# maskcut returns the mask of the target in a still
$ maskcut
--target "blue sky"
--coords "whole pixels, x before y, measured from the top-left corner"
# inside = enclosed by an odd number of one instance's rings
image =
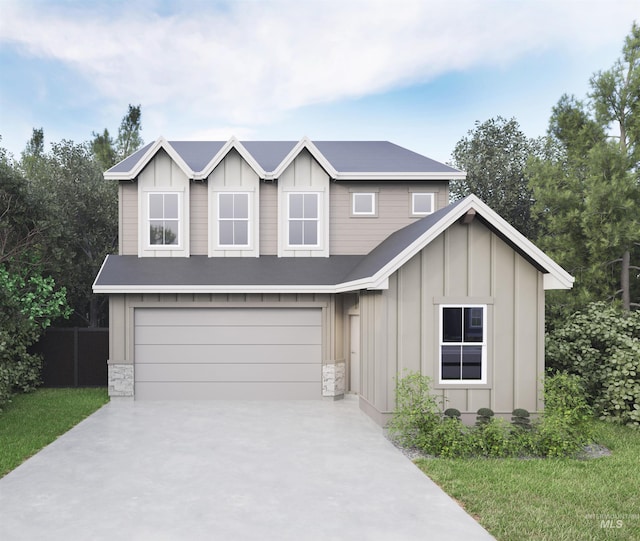
[[[455,144],[478,122],[497,116],[515,117],[528,137],[544,135],[551,109],[563,93],[586,97],[590,76],[610,67],[617,58],[634,19],[640,19],[640,0],[220,0],[144,0],[138,1],[0,0],[0,145],[18,157],[35,127],[43,127],[47,143],[67,138],[81,143],[106,127],[114,135],[129,103],[142,105],[143,137],[147,143],[162,135],[169,139],[252,139],[297,140],[306,135],[312,139],[389,140],[441,161],[448,161]]]

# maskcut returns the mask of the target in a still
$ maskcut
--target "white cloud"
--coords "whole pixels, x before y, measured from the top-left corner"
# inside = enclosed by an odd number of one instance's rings
[[[80,73],[92,86],[93,91],[113,102],[143,103],[146,126],[166,134],[162,110],[172,110],[185,118],[182,129],[171,114],[172,135],[197,121],[200,128],[214,120],[236,132],[251,132],[246,126],[273,121],[283,112],[312,104],[381,92],[390,88],[428,80],[448,72],[482,66],[508,64],[520,56],[559,47],[586,54],[603,43],[618,42],[629,31],[638,1],[464,0],[453,1],[389,0],[279,0],[218,3],[177,1],[174,11],[160,10],[154,1],[133,4],[3,3],[0,42],[19,48],[26,56],[55,59]]]

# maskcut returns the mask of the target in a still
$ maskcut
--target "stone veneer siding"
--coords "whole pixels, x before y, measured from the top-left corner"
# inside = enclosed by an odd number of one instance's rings
[[[130,364],[110,364],[108,367],[108,392],[110,397],[134,397],[134,365]]]
[[[322,384],[322,397],[342,397],[345,392],[345,362],[340,361],[335,363],[323,365]]]

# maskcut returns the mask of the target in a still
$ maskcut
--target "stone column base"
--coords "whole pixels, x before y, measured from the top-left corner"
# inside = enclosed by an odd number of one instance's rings
[[[331,397],[335,399],[342,398],[344,397],[345,389],[345,376],[346,364],[344,361],[341,361],[330,364],[325,364],[322,368],[322,397]]]
[[[110,397],[134,397],[134,364],[108,364],[108,392]]]

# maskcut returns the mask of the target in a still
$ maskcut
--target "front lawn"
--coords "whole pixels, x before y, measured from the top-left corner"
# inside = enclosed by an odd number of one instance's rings
[[[43,389],[13,397],[11,403],[6,405],[0,413],[0,477],[5,475],[28,458],[53,441],[109,401],[106,388]]]
[[[564,458],[523,460],[517,459],[420,459],[415,462],[429,477],[453,497],[493,535],[500,541],[542,540],[567,541],[610,539],[621,540],[640,539],[640,431],[601,422],[594,422],[595,440],[611,450],[612,455],[588,460],[580,460]]]

